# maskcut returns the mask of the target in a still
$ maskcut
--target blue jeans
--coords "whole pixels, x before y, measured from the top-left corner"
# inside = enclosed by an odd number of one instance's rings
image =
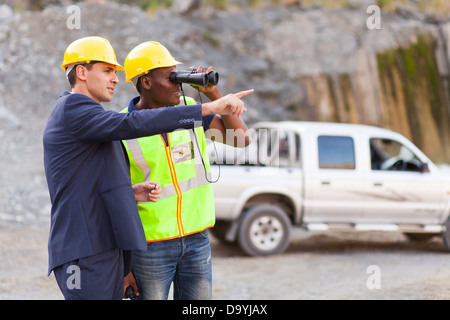
[[[147,243],[147,251],[134,251],[132,270],[138,286],[140,294],[139,299],[154,300],[163,300],[168,298],[170,288],[172,281],[174,285],[173,290],[175,300],[207,300],[212,298],[212,269],[210,244],[208,230],[184,237],[175,239]]]

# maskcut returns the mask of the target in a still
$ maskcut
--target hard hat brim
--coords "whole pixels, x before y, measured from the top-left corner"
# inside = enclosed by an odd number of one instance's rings
[[[79,60],[81,61],[66,62],[61,65],[61,69],[65,71],[66,71],[67,66],[77,63],[79,63],[88,62],[84,60]],[[116,66],[116,70],[120,71],[124,71],[125,70],[124,67],[117,63],[113,63],[109,61],[97,61],[100,62],[107,63]]]
[[[131,75],[130,77],[126,77],[126,82],[133,82],[133,79],[136,79],[144,75],[149,73],[151,70],[168,67],[173,67],[180,64],[184,64],[183,63],[175,60],[174,62],[169,65],[163,65],[152,68],[149,69],[136,75]]]

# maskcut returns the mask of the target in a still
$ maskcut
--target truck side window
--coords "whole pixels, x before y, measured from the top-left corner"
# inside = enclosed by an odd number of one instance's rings
[[[407,147],[395,140],[379,138],[370,138],[371,166],[372,170],[408,171],[413,171],[420,172],[422,169],[422,163],[416,155]]]
[[[263,166],[282,167],[301,167],[300,154],[300,136],[292,131],[275,128],[261,128],[257,130],[258,138],[258,163]]]
[[[291,150],[293,146],[291,145],[290,144],[289,140],[289,136],[287,132],[283,132],[283,133],[280,137],[279,142],[280,146],[279,147],[279,166],[282,167],[289,167],[294,165],[291,160],[291,153],[295,150]]]
[[[289,166],[289,142],[287,133],[283,129],[265,128],[260,128],[258,131],[258,144],[259,142],[258,154],[259,164],[264,166],[287,167]]]
[[[295,166],[298,167],[302,167],[301,154],[301,139],[299,135],[297,134],[295,134]]]
[[[319,168],[324,169],[355,169],[355,155],[354,142],[351,137],[333,136],[319,136],[318,139],[319,163]]]

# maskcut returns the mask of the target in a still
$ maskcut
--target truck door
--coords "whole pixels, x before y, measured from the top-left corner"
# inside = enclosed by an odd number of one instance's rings
[[[309,161],[308,170],[305,169],[305,214],[304,218],[305,222],[355,222],[362,217],[363,205],[363,196],[360,192],[363,186],[363,175],[357,165],[354,138],[349,136],[319,135],[315,141],[315,146],[308,149],[312,154],[305,155],[305,161]]]
[[[424,164],[407,146],[395,140],[383,138],[370,138],[371,165],[370,172],[365,189],[366,201],[364,212],[364,217],[374,222],[385,223],[406,223],[416,224],[437,223],[442,212],[442,185],[441,178],[427,170]]]

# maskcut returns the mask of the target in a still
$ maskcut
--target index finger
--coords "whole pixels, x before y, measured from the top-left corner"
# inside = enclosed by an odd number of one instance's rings
[[[240,99],[241,98],[250,94],[254,92],[254,89],[249,89],[251,90],[247,90],[236,93],[235,96]]]

